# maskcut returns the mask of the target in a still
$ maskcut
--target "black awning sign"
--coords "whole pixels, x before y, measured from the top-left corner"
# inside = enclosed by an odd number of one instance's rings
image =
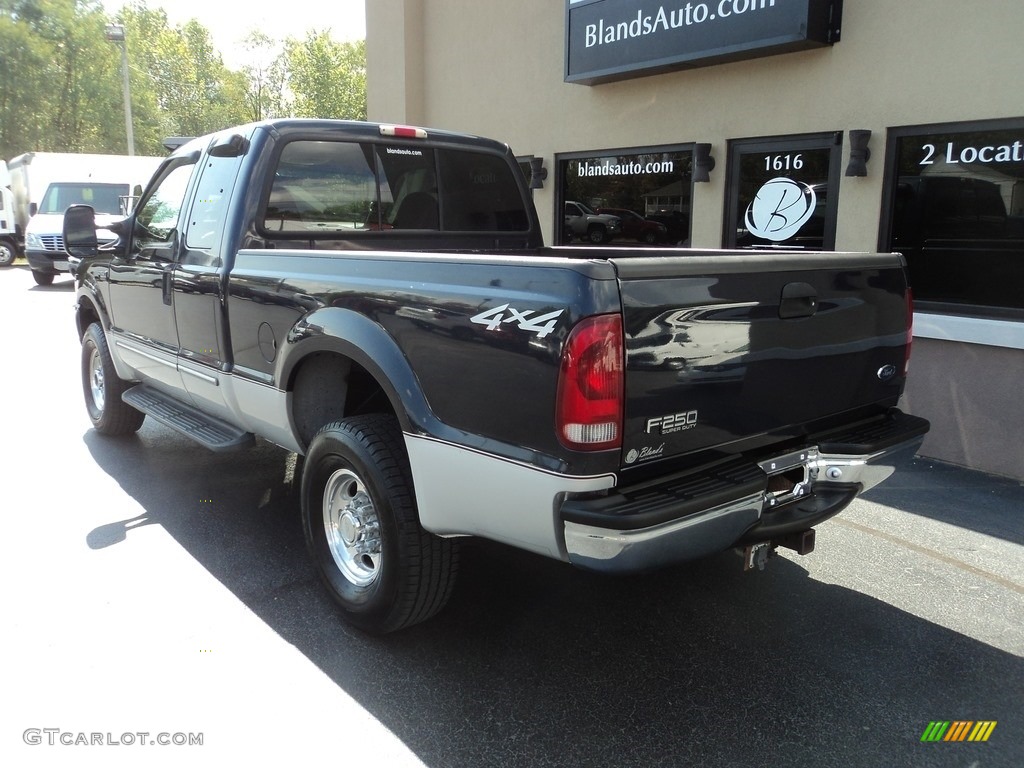
[[[670,71],[831,45],[839,39],[842,0],[712,0],[706,2],[651,0],[567,0],[565,81],[592,84]]]

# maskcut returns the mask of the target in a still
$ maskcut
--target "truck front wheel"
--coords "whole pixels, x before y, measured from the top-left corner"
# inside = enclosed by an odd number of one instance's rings
[[[302,519],[307,547],[323,582],[348,621],[367,632],[387,633],[425,620],[443,608],[449,598],[457,569],[456,543],[427,533],[419,524],[409,465],[402,434],[394,417],[382,414],[370,414],[334,422],[322,428],[311,442],[305,458],[302,480]]]
[[[14,261],[16,257],[16,252],[13,243],[7,240],[0,240],[0,267],[10,266]]]
[[[596,244],[603,244],[608,240],[607,231],[603,226],[596,225],[589,228],[588,233],[588,237],[591,243]]]
[[[128,387],[128,383],[118,377],[112,361],[102,327],[97,323],[91,323],[82,339],[82,357],[81,364],[83,388],[87,410],[94,429],[104,434],[115,436],[131,434],[138,431],[145,418],[145,414],[131,407],[121,399],[121,395]]]

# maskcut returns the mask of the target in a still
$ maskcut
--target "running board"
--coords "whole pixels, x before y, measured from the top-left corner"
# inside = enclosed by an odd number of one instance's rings
[[[236,450],[251,447],[256,443],[254,435],[208,415],[194,407],[141,383],[122,393],[122,400],[129,405],[155,419],[166,426],[179,432],[213,451],[220,452]]]

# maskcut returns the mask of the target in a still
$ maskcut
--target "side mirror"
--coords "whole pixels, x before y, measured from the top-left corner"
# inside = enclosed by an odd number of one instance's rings
[[[96,230],[95,211],[91,206],[83,205],[72,205],[65,210],[63,226],[64,251],[71,257],[84,258],[98,255],[99,246]]]

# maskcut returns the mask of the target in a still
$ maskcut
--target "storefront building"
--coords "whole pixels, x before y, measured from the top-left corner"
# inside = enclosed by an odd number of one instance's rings
[[[533,174],[534,197],[548,242],[604,247],[622,245],[760,249],[795,248],[851,251],[900,250],[908,261],[916,308],[912,375],[903,407],[933,421],[922,455],[1024,481],[1024,160],[1024,92],[1015,73],[1024,70],[1024,4],[1018,0],[899,2],[887,0],[517,0],[375,0],[367,3],[368,118],[469,132],[506,140]],[[613,216],[621,222],[613,232],[601,224]]]

